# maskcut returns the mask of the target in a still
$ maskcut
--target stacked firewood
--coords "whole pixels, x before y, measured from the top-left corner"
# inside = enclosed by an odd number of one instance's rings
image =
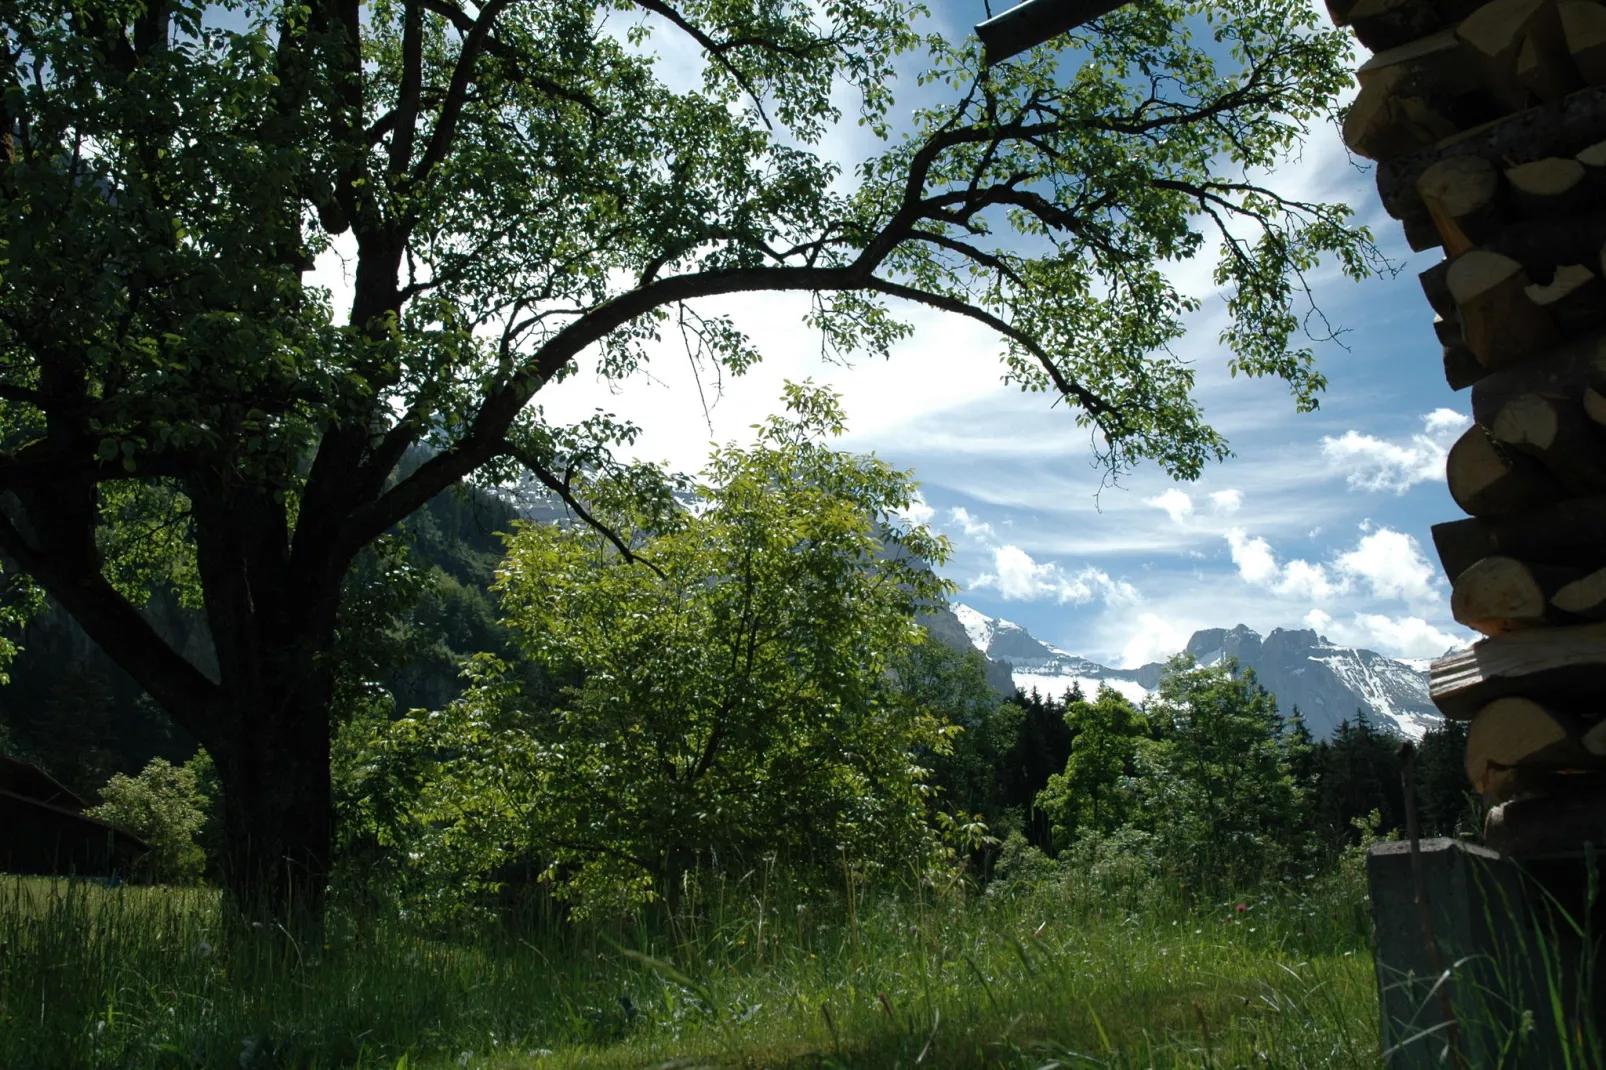
[[[1328,0],[1330,15],[1375,53],[1358,69],[1359,92],[1342,128],[1351,151],[1377,161],[1377,182],[1386,210],[1401,222],[1412,249],[1443,248],[1446,259],[1421,275],[1451,388],[1470,388],[1474,426],[1451,448],[1446,469],[1451,495],[1469,517],[1434,526],[1435,547],[1452,584],[1455,619],[1486,636],[1469,649],[1433,663],[1431,695],[1445,717],[1471,720],[1466,756],[1467,776],[1491,806],[1483,834],[1490,845],[1515,855],[1548,854],[1606,842],[1606,478],[1606,5],[1588,0]]]

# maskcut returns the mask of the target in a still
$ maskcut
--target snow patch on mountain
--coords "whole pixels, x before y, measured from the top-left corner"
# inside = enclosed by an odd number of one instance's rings
[[[1029,692],[1035,689],[1041,695],[1059,700],[1072,686],[1079,687],[1084,696],[1091,699],[1101,686],[1109,686],[1134,703],[1141,703],[1151,691],[1134,680],[1126,679],[1114,675],[1096,676],[1067,676],[1049,673],[1035,673],[1016,670],[1013,674],[1016,686],[1025,691]]]

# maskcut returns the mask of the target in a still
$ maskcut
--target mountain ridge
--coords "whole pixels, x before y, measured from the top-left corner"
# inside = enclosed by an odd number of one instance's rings
[[[1418,738],[1441,719],[1429,698],[1427,674],[1423,667],[1365,649],[1339,646],[1311,629],[1274,629],[1264,637],[1241,623],[1234,627],[1196,630],[1183,650],[1207,667],[1233,657],[1276,697],[1285,714],[1297,706],[1315,738],[1330,738],[1340,722],[1363,710],[1369,718],[1410,738]],[[1113,668],[1038,640],[1025,627],[956,602],[950,608],[971,644],[990,660],[1007,665],[1017,687],[1056,694],[1078,683],[1086,693],[1107,684],[1137,702],[1157,688],[1164,663],[1154,662],[1130,669]]]

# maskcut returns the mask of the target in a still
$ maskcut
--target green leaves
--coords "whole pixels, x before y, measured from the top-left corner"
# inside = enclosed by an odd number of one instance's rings
[[[153,883],[194,884],[201,880],[207,859],[199,840],[214,801],[203,791],[202,783],[211,773],[211,760],[203,750],[194,759],[178,767],[161,758],[155,758],[136,776],[116,773],[102,789],[103,803],[86,811],[87,815],[109,822],[143,839],[151,850],[136,863],[142,876]]]

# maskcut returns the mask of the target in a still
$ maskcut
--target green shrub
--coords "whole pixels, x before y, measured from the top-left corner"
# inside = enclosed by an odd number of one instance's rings
[[[155,883],[190,884],[200,883],[206,868],[206,853],[198,840],[207,824],[212,800],[201,788],[210,771],[210,757],[203,751],[188,763],[176,767],[163,758],[154,758],[138,775],[115,774],[102,789],[103,803],[87,811],[88,815],[118,826],[145,840],[151,849],[138,862],[137,876]]]

